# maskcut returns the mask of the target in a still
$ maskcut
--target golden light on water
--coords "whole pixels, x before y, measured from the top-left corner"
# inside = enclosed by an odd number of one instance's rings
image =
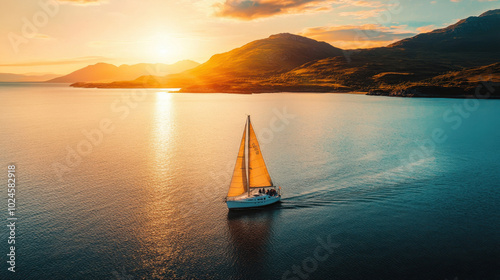
[[[155,155],[155,161],[158,166],[166,166],[167,159],[169,150],[172,149],[173,141],[172,140],[173,118],[172,93],[160,91],[155,93],[155,106],[153,130],[153,138],[151,143],[154,147]]]

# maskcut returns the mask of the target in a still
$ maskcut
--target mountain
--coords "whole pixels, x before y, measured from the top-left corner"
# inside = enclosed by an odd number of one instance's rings
[[[268,38],[254,41],[225,53],[213,55],[207,62],[187,72],[191,75],[200,76],[200,75],[226,78],[228,76],[241,77],[266,76],[270,74],[277,74],[286,72],[307,62],[329,57],[342,55],[342,50],[334,47],[324,42],[319,42],[315,40],[300,36],[287,33],[272,35]]]
[[[435,30],[431,32],[420,34],[413,37],[396,42],[388,46],[394,48],[417,49],[424,49],[428,51],[464,52],[491,51],[497,51],[500,44],[500,13],[500,9],[485,12],[478,17],[474,16],[461,20],[454,24],[445,28]]]
[[[429,85],[438,82],[432,78],[446,73],[470,68],[479,71],[489,71],[496,68],[487,68],[481,67],[500,61],[500,10],[491,10],[477,17],[470,17],[448,27],[402,40],[386,47],[361,50],[346,51],[344,57],[332,57],[304,64],[284,74],[270,78],[267,84],[294,85],[298,87],[314,85],[326,87],[332,90],[348,87],[353,90],[369,91],[374,89],[388,92],[406,87]],[[463,83],[459,87],[469,87],[472,85]],[[466,70],[463,75],[473,73]],[[448,85],[440,82],[441,87]],[[449,86],[458,84],[450,82]],[[488,75],[483,75],[486,80]]]
[[[56,77],[59,75],[53,74],[20,74],[4,73],[0,73],[0,82],[42,82]]]
[[[500,52],[445,52],[427,51],[423,49],[408,50],[399,48],[378,48],[372,49],[347,52],[345,57],[335,57],[314,61],[300,66],[284,74],[269,78],[269,84],[284,84],[300,86],[307,86],[313,84],[327,86],[334,90],[338,87],[348,87],[353,90],[369,91],[374,88],[389,89],[405,83],[413,83],[426,80],[441,74],[466,68],[484,66],[500,60]]]
[[[184,60],[170,65],[164,64],[150,64],[144,63],[132,65],[127,65],[125,64],[118,67],[114,65],[105,63],[98,63],[94,65],[90,65],[81,69],[75,71],[67,75],[55,78],[47,81],[53,83],[64,83],[87,82],[108,82],[120,80],[129,80],[153,73],[160,73],[163,75],[178,73],[190,69],[199,65],[198,63],[188,60]]]
[[[386,47],[356,50],[341,50],[326,43],[287,33],[273,35],[268,38],[251,42],[241,47],[225,53],[215,55],[207,62],[185,72],[164,76],[147,75],[131,81],[95,84],[96,83],[78,83],[73,86],[92,87],[180,87],[182,92],[234,92],[239,93],[293,91],[297,92],[306,91],[328,92],[337,91],[366,91],[375,92],[379,95],[390,95],[395,92],[394,96],[437,96],[442,95],[460,97],[468,95],[479,82],[491,81],[490,77],[497,77],[500,58],[500,10],[493,10],[476,17],[470,17],[450,26],[402,40]],[[500,90],[495,95],[500,96]]]

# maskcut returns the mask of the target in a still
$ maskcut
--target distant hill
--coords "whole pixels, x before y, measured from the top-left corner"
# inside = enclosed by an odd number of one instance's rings
[[[47,81],[53,83],[64,83],[87,82],[110,82],[120,80],[128,80],[135,79],[141,76],[151,74],[151,68],[154,71],[161,71],[164,75],[178,73],[190,69],[199,65],[200,64],[189,60],[185,60],[172,64],[150,64],[144,63],[132,65],[127,65],[125,64],[118,67],[114,65],[106,63],[98,63],[94,65],[90,65],[81,69],[75,71],[67,75],[55,78]]]
[[[56,77],[59,75],[53,74],[20,74],[4,73],[0,73],[0,82],[42,82]]]
[[[200,76],[221,76],[224,78],[228,76],[239,77],[265,76],[271,74],[283,73],[288,71],[307,62],[330,57],[342,55],[342,50],[334,47],[324,42],[319,42],[315,40],[300,36],[287,33],[272,35],[268,38],[254,41],[225,53],[214,55],[205,63],[187,72],[191,75]]]

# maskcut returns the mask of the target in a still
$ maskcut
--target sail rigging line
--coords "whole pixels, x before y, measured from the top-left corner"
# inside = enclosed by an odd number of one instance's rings
[[[248,135],[248,140],[246,144],[247,152],[247,161],[248,161],[247,166],[248,176],[247,174],[248,185],[247,183],[248,189],[248,196],[250,196],[250,175],[251,171],[250,158],[250,127],[251,123],[250,119],[250,115],[247,115],[247,123],[248,129],[247,127]]]

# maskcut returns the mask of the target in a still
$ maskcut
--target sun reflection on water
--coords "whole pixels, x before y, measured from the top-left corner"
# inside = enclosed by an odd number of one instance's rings
[[[168,152],[168,148],[174,143],[171,138],[173,126],[173,114],[172,97],[172,93],[162,92],[157,92],[155,95],[155,107],[153,133],[153,139],[151,143],[154,147],[156,162],[159,166],[161,166],[166,163],[164,162],[165,156]]]
[[[175,145],[173,137],[174,124],[173,120],[174,110],[172,102],[172,93],[159,91],[153,94],[154,102],[151,107],[151,127],[148,142],[150,152],[147,172],[148,178],[141,187],[147,197],[143,198],[142,215],[143,222],[140,230],[136,231],[136,237],[141,242],[141,247],[137,255],[138,260],[147,271],[150,276],[168,275],[173,276],[169,266],[180,254],[174,244],[179,241],[176,233],[171,225],[180,223],[176,217],[176,202],[174,198],[175,194],[172,187],[175,183],[175,174],[173,160]]]

